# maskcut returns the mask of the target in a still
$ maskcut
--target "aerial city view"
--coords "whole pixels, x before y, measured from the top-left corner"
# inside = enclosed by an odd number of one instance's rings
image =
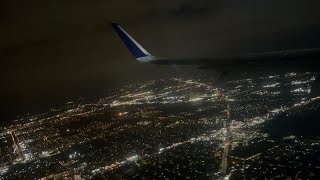
[[[163,79],[136,83],[114,90],[103,97],[70,101],[65,106],[48,109],[46,113],[25,115],[18,118],[1,128],[0,141],[0,179],[140,179],[275,179],[279,178],[300,179],[312,179],[320,176],[320,135],[312,121],[312,115],[319,111],[320,96],[312,92],[319,74],[306,72],[272,74],[267,73],[256,76],[242,76],[216,86],[206,75],[198,75],[193,78],[174,77]]]
[[[260,1],[250,0],[136,0],[78,0],[30,1],[7,0],[0,3],[0,180],[181,180],[289,180],[320,179],[320,25],[319,0]]]

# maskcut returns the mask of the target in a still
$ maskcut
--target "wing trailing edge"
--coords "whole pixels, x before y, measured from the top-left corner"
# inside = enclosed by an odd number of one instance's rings
[[[153,56],[145,49],[135,40],[123,29],[116,23],[112,23],[112,26],[128,49],[131,53],[136,59],[138,61],[142,63],[146,63],[162,65],[193,65],[198,66],[203,69],[215,69],[223,71],[285,71],[308,71],[319,72],[320,62],[320,48],[304,49],[286,50],[269,52],[259,53],[252,53],[241,55],[222,57],[203,58],[181,59],[173,59],[161,58]]]

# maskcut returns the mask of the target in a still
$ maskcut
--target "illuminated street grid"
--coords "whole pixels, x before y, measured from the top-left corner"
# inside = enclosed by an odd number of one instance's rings
[[[283,162],[282,158],[288,158],[288,164],[296,169],[295,176],[305,176],[306,170],[300,170],[304,164],[296,163],[292,156],[301,158],[319,149],[319,142],[295,137],[291,137],[278,141],[272,140],[267,133],[260,130],[266,120],[270,120],[282,113],[300,111],[306,108],[313,109],[318,107],[319,97],[310,97],[312,83],[315,79],[316,73],[289,73],[280,75],[267,75],[259,77],[229,81],[222,86],[218,87],[204,78],[200,79],[191,79],[175,78],[132,84],[111,93],[106,97],[88,102],[68,102],[64,107],[52,109],[46,113],[29,116],[16,120],[9,126],[3,128],[0,135],[1,147],[1,158],[0,179],[17,179],[64,178],[79,179],[102,178],[108,179],[118,177],[144,179],[157,179],[174,178],[197,179],[201,178],[210,179],[220,177],[220,164],[225,130],[222,124],[226,116],[226,108],[228,103],[231,108],[232,122],[228,122],[231,133],[231,154],[227,177],[255,178],[262,177],[287,177],[285,165],[277,162]],[[251,149],[255,146],[256,152],[236,152],[243,148]]]

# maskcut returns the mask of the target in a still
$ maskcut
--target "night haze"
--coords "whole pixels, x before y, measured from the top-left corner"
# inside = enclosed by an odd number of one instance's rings
[[[187,0],[174,2],[164,1],[141,1],[137,2],[127,1],[66,1],[43,2],[37,1],[29,2],[1,1],[0,35],[1,39],[0,45],[2,86],[1,91],[1,114],[7,120],[11,119],[17,114],[23,114],[29,112],[36,112],[44,106],[43,110],[52,105],[59,104],[72,96],[76,98],[80,96],[93,96],[113,86],[127,82],[134,79],[140,79],[148,77],[160,77],[164,70],[147,66],[142,66],[132,61],[132,56],[124,50],[121,44],[110,28],[106,26],[112,21],[119,22],[152,52],[165,57],[206,57],[229,54],[235,54],[253,52],[262,52],[285,49],[314,48],[320,46],[318,33],[320,29],[318,18],[319,1],[240,1],[198,1]]]
[[[12,1],[0,1],[0,66],[1,70],[0,107],[0,179],[39,179],[43,177],[57,179],[67,178],[74,179],[163,179],[167,178],[206,179],[289,178],[314,178],[320,175],[320,146],[319,121],[320,83],[317,63],[320,56],[320,40],[319,1],[286,0],[282,1],[232,0],[177,0],[106,1],[99,0],[43,1],[22,2]],[[128,45],[123,29],[155,57],[136,57]],[[186,58],[205,63],[198,65],[180,65]],[[223,64],[206,64],[208,59],[218,57]],[[228,63],[224,62],[224,57],[237,57]],[[268,55],[256,60],[256,54]],[[281,66],[269,62],[276,62],[284,60]],[[307,66],[309,70],[292,70]],[[250,57],[250,61],[242,62],[243,57]],[[287,65],[292,58],[295,62]],[[135,48],[141,48],[135,44],[131,45]]]

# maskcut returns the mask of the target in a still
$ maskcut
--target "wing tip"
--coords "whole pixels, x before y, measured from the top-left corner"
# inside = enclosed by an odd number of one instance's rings
[[[157,59],[153,56],[146,50],[136,41],[123,29],[122,29],[120,25],[114,22],[112,22],[110,23],[113,28],[118,34],[119,36],[132,54],[136,59],[138,61],[144,63]]]

